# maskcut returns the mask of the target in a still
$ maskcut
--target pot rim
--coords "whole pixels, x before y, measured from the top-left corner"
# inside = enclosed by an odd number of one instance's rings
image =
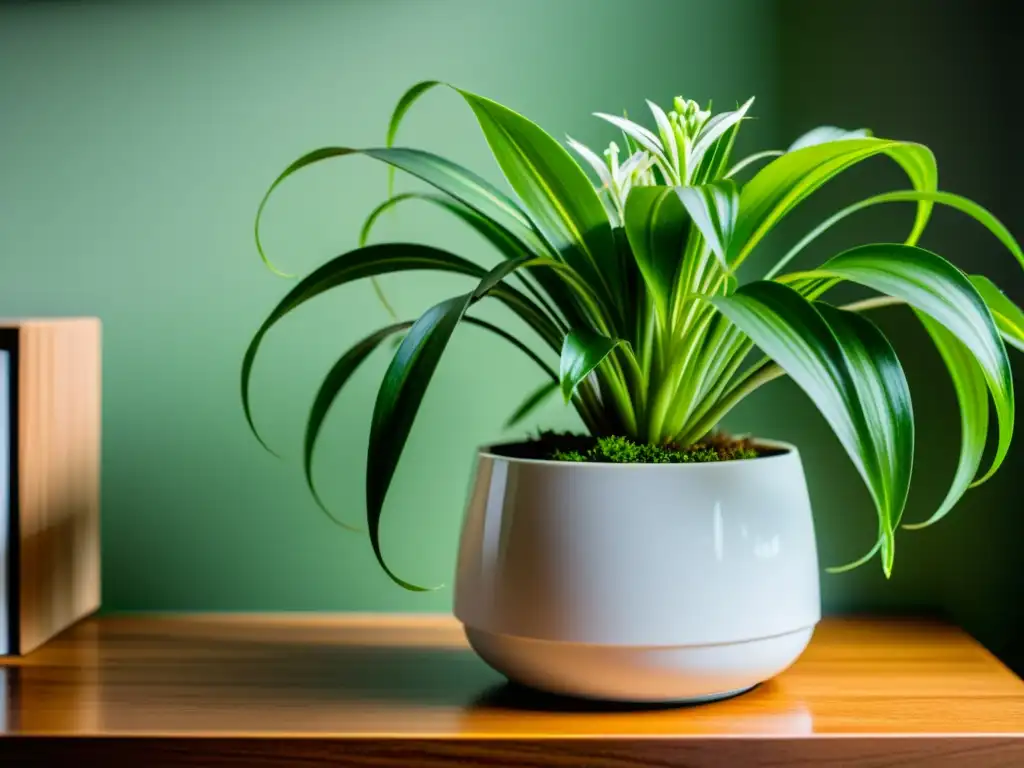
[[[787,442],[763,438],[755,438],[751,440],[755,445],[777,450],[782,452],[753,458],[719,461],[684,463],[642,463],[580,462],[561,461],[552,459],[538,459],[511,456],[495,451],[506,445],[520,445],[522,441],[514,442],[494,443],[478,447],[477,452],[479,457],[533,465],[543,465],[577,469],[632,469],[643,468],[647,471],[655,470],[694,471],[698,469],[722,468],[750,463],[785,459],[791,456],[800,456],[796,446]]]

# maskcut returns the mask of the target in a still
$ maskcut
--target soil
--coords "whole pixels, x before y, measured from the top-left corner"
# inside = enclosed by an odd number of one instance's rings
[[[595,463],[695,463],[754,458],[782,454],[784,450],[763,446],[748,438],[736,438],[723,433],[713,433],[700,442],[689,446],[670,445],[658,446],[640,445],[621,437],[598,437],[568,433],[546,432],[531,440],[492,446],[494,454],[515,458]]]

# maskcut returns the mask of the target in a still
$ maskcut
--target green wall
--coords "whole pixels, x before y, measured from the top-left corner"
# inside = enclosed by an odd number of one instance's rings
[[[325,143],[380,144],[392,104],[407,86],[426,77],[447,79],[516,107],[554,132],[593,142],[614,138],[590,111],[643,110],[645,96],[667,103],[677,92],[723,104],[754,93],[760,97],[758,139],[775,143],[772,16],[747,2],[632,2],[628,15],[620,2],[537,0],[512,4],[463,0],[348,2],[169,2],[0,4],[0,310],[5,314],[96,314],[105,321],[103,568],[105,609],[286,609],[445,610],[452,591],[416,596],[393,586],[376,567],[367,540],[332,527],[309,500],[297,462],[304,418],[319,379],[344,347],[387,320],[367,285],[341,289],[281,324],[269,339],[253,385],[257,419],[285,461],[264,454],[245,427],[238,399],[238,364],[251,332],[288,286],[260,266],[250,231],[257,202],[271,179],[300,153]],[[530,361],[468,329],[458,335],[429,395],[390,498],[383,538],[395,568],[413,581],[450,584],[458,529],[475,446],[503,435],[500,427],[526,390],[540,383]],[[284,266],[303,271],[355,245],[360,220],[385,194],[385,171],[367,160],[353,159],[310,171],[284,188],[267,217],[266,245]],[[331,418],[317,470],[326,496],[349,520],[361,518],[365,444],[373,393],[386,361],[382,353],[359,377]],[[455,158],[496,181],[501,178],[467,107],[440,91],[412,112],[402,140]],[[439,214],[411,206],[382,225],[379,237],[417,239],[472,254],[482,243]],[[401,312],[413,313],[465,283],[415,274],[385,284]],[[570,413],[552,403],[544,419],[566,427],[575,424]],[[736,55],[708,66],[726,39]]]
[[[297,463],[302,422],[315,386],[340,349],[386,319],[367,286],[348,287],[307,307],[272,333],[255,377],[256,417],[284,461],[264,454],[245,429],[237,397],[237,366],[250,332],[288,285],[260,267],[251,239],[253,209],[270,179],[298,154],[319,144],[378,144],[393,101],[409,83],[427,77],[444,78],[507,103],[551,130],[596,143],[612,138],[589,111],[642,110],[644,96],[665,102],[676,93],[726,104],[756,93],[758,120],[744,131],[749,147],[776,146],[815,124],[869,125],[879,134],[924,140],[937,150],[944,187],[973,196],[1021,230],[1012,215],[1021,200],[1003,180],[1010,144],[999,85],[1008,65],[989,43],[1006,22],[965,2],[949,2],[944,16],[928,12],[927,2],[631,2],[543,0],[505,4],[453,0],[371,2],[0,4],[0,311],[4,314],[96,314],[105,323],[104,603],[107,610],[226,609],[442,610],[450,606],[451,589],[415,596],[392,586],[376,567],[365,538],[340,532],[318,513],[304,489]],[[383,541],[399,573],[424,583],[448,582],[474,446],[500,436],[503,419],[537,380],[529,362],[468,330],[459,334],[428,395],[390,499]],[[942,526],[899,538],[896,574],[887,584],[876,566],[821,581],[827,610],[949,611],[1009,659],[1019,658],[1010,630],[1024,609],[1010,597],[1024,586],[1014,546],[1024,528],[1016,485],[1023,453],[1017,448],[1000,476],[972,494]],[[728,426],[791,440],[803,446],[824,564],[845,562],[870,544],[875,529],[868,495],[821,418],[792,384],[782,380],[737,409]],[[386,194],[383,169],[354,158],[310,171],[285,186],[267,216],[266,244],[283,266],[301,272],[354,245],[361,218]],[[959,438],[952,390],[934,352],[905,315],[893,309],[878,316],[907,360],[919,418],[920,454],[909,518],[924,517],[943,494]],[[361,374],[331,417],[317,469],[326,496],[347,519],[360,519],[365,442],[374,388],[386,362],[382,354]],[[450,156],[496,181],[500,178],[467,109],[448,93],[424,99],[407,122],[402,141]],[[1018,301],[1024,294],[1021,272],[988,239],[952,214],[940,213],[924,243],[968,267],[1000,276]],[[409,207],[381,224],[379,237],[419,240],[471,254],[482,244],[435,212]],[[775,247],[856,194],[900,183],[898,174],[882,163],[850,175],[778,234]],[[455,280],[413,275],[385,283],[400,312],[410,315],[460,285]],[[896,209],[853,221],[815,254],[865,239],[899,239],[910,212]],[[541,418],[553,426],[574,426],[572,414],[552,403]]]

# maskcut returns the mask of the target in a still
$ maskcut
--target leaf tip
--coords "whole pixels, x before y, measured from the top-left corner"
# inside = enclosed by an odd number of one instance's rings
[[[307,485],[311,495],[316,505],[330,521],[339,527],[347,531],[355,533],[364,533],[363,529],[343,521],[336,517],[327,506],[321,497],[315,485],[312,475],[311,469],[307,468],[306,473]]]
[[[243,407],[246,420],[251,432],[261,447],[272,456],[277,459],[281,459],[283,457],[270,447],[258,430],[253,419],[252,415],[247,403]]]
[[[891,534],[886,539],[883,545],[883,555],[882,559],[883,571],[886,580],[891,579],[894,561],[894,541]]]

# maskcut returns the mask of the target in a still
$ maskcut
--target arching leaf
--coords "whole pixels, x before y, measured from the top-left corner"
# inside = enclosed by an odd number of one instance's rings
[[[262,245],[261,232],[262,218],[269,199],[281,183],[301,169],[326,160],[356,155],[363,155],[378,160],[415,176],[488,218],[499,222],[512,231],[535,253],[544,252],[544,247],[534,231],[530,222],[517,203],[485,180],[468,170],[439,156],[421,150],[398,148],[376,148],[360,149],[340,146],[320,148],[305,154],[283,170],[270,186],[260,202],[254,224],[254,233],[258,252],[266,265],[278,275],[293,276],[282,272],[271,262]]]
[[[524,400],[516,409],[506,422],[503,428],[508,429],[519,424],[530,414],[546,400],[559,389],[559,383],[557,379],[547,381],[527,396]]]
[[[784,152],[781,150],[768,150],[752,154],[738,161],[724,174],[723,178],[731,178],[736,175],[741,171],[753,164],[765,159],[781,156]]]
[[[988,278],[980,275],[970,275],[969,279],[983,299],[992,313],[997,326],[1004,340],[1019,350],[1024,351],[1024,312],[1016,305]]]
[[[407,330],[412,326],[412,322],[400,322],[382,328],[362,339],[346,351],[332,367],[325,377],[315,397],[308,416],[304,440],[303,465],[306,482],[316,504],[332,521],[349,530],[358,531],[360,530],[336,518],[323,501],[315,485],[312,470],[312,461],[315,448],[323,423],[337,396],[354,373],[377,347],[388,337]]]
[[[920,529],[932,524],[943,518],[959,500],[971,485],[980,467],[988,433],[988,395],[985,378],[971,350],[944,326],[926,314],[915,310],[915,313],[935,344],[950,374],[959,404],[961,428],[961,446],[957,465],[951,485],[945,497],[933,514],[925,522],[902,525],[907,529]]]
[[[561,144],[528,119],[492,100],[464,91],[459,91],[474,112],[495,157],[509,183],[522,200],[531,219],[557,253],[561,255],[611,307],[618,304],[614,288],[620,281],[619,258],[605,208],[585,173]]]
[[[566,336],[562,348],[560,366],[560,388],[564,399],[567,404],[579,385],[619,344],[623,343],[621,339],[611,339],[586,328],[571,330]]]
[[[727,259],[739,211],[739,193],[734,182],[727,179],[698,186],[688,186],[675,188],[678,196],[689,214],[691,219],[700,232],[725,271],[729,270]]]
[[[361,230],[360,245],[365,245],[375,223],[383,213],[406,201],[417,200],[430,203],[456,216],[478,233],[494,247],[504,259],[513,259],[531,255],[531,250],[508,229],[457,201],[442,195],[427,193],[403,193],[384,201],[369,214]],[[546,270],[538,269],[532,274],[548,296],[541,295],[533,285],[520,274],[525,288],[556,324],[564,331],[564,319],[574,323],[583,322],[586,316],[581,308],[578,295],[566,287],[564,280]],[[552,259],[553,264],[562,265]]]
[[[371,424],[367,459],[366,492],[368,530],[372,547],[379,564],[396,583],[411,591],[422,591],[426,589],[399,578],[385,562],[380,546],[379,524],[386,496],[426,390],[454,331],[471,305],[494,290],[502,280],[523,264],[523,260],[503,262],[488,272],[473,291],[441,302],[430,308],[409,329],[386,371],[376,399]]]
[[[741,190],[740,212],[737,222],[729,262],[739,264],[774,226],[810,194],[848,168],[868,158],[882,154],[889,156],[901,166],[917,191],[934,192],[937,185],[937,169],[933,156],[928,148],[918,144],[866,137],[857,139],[848,139],[809,146],[784,154],[760,170]],[[930,215],[932,202],[919,201],[914,225],[907,242],[913,243],[920,236]]]
[[[324,422],[333,404],[351,377],[373,351],[389,336],[401,333],[412,327],[413,322],[407,321],[390,325],[378,330],[356,343],[344,353],[325,376],[314,399],[307,421],[304,440],[303,467],[307,484],[316,503],[327,516],[339,525],[353,531],[360,530],[336,518],[323,501],[315,485],[312,469],[314,452]],[[501,328],[490,323],[470,316],[464,316],[463,321],[489,331],[508,341],[522,351],[548,375],[549,380],[546,386],[552,391],[557,388],[557,373],[522,342]]]
[[[252,417],[249,388],[252,368],[263,339],[268,331],[285,316],[306,302],[329,290],[353,281],[391,272],[415,270],[431,270],[461,274],[481,279],[489,273],[477,265],[441,249],[416,244],[384,243],[355,249],[326,263],[301,281],[287,294],[271,312],[254,335],[244,355],[241,370],[241,392],[243,408],[247,422],[261,444],[270,450],[256,428]],[[496,296],[525,321],[554,349],[560,349],[561,338],[558,330],[528,298],[508,285],[495,286]]]
[[[870,244],[846,251],[834,257],[817,269],[779,278],[798,285],[824,278],[826,282],[807,295],[816,298],[839,279],[854,282],[905,302],[935,320],[967,347],[980,365],[994,403],[999,427],[999,438],[990,468],[978,482],[984,482],[998,469],[1007,454],[1014,428],[1014,394],[1011,368],[1001,336],[987,305],[967,276],[939,255],[914,246],[895,244]]]
[[[960,211],[970,216],[985,227],[1006,247],[1022,266],[1024,266],[1024,252],[1006,227],[993,215],[983,207],[964,197],[946,192],[904,190],[880,194],[855,203],[841,210],[817,226],[788,251],[765,275],[765,279],[769,279],[777,275],[793,258],[818,237],[834,225],[854,213],[874,205],[893,202],[921,202],[938,203]],[[908,244],[914,244],[908,240]]]
[[[807,393],[834,431],[870,491],[877,510],[883,537],[882,557],[884,574],[890,575],[894,553],[894,530],[904,505],[909,485],[913,448],[913,421],[908,388],[900,364],[882,333],[863,317],[824,305],[813,306],[795,291],[776,283],[761,281],[742,286],[734,295],[712,299],[715,305],[737,325]]]
[[[790,152],[807,147],[840,140],[869,137],[871,132],[866,129],[849,130],[833,126],[818,126],[801,135],[785,151]]]

